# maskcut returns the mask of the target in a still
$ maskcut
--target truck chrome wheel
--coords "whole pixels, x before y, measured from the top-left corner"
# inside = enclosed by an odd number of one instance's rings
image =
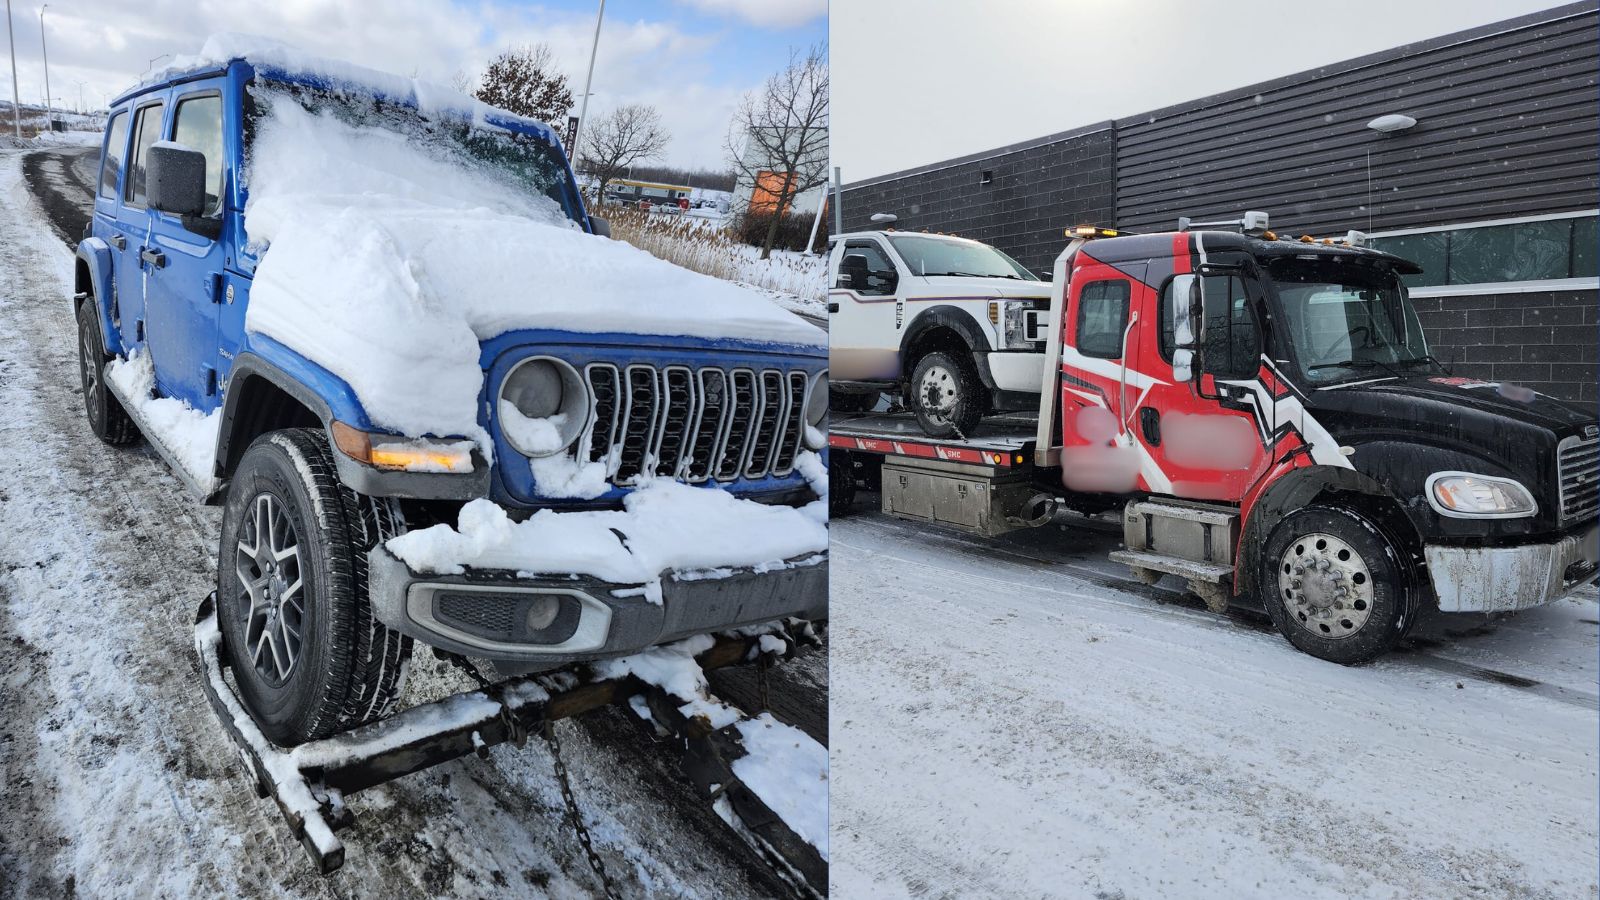
[[[926,368],[917,387],[917,396],[928,419],[940,425],[947,425],[951,423],[951,412],[960,399],[958,388],[959,383],[954,373],[942,364],[935,364]]]
[[[1300,625],[1320,637],[1341,640],[1356,633],[1366,624],[1372,608],[1372,577],[1368,566],[1356,550],[1338,537],[1323,533],[1311,533],[1293,542],[1282,555],[1279,564],[1278,581],[1286,606]]]
[[[269,685],[280,686],[288,679],[301,655],[306,615],[304,584],[301,571],[299,540],[295,527],[279,500],[269,493],[255,495],[235,551],[235,569],[238,580],[249,601],[244,623],[246,650],[257,672]]]

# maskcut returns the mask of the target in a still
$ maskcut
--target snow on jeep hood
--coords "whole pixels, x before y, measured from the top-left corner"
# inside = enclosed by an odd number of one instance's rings
[[[822,346],[824,333],[750,290],[674,266],[628,244],[586,234],[548,196],[512,189],[503,178],[396,130],[361,125],[263,90],[257,101],[266,104],[247,165],[246,228],[251,245],[265,248],[254,276],[246,329],[275,338],[348,382],[375,425],[412,435],[471,435],[492,451],[478,424],[476,405],[483,378],[478,343],[518,328],[696,337]]]

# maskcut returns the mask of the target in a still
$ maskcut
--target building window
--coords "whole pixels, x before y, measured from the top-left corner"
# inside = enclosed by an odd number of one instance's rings
[[[1518,284],[1530,289],[1550,289],[1554,286],[1539,283],[1596,278],[1597,213],[1586,212],[1442,227],[1372,235],[1368,245],[1420,264],[1424,272],[1402,277],[1409,288],[1426,293],[1466,293],[1460,286]]]

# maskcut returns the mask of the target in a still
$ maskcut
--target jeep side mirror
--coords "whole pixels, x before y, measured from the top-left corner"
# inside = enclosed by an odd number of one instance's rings
[[[147,194],[150,207],[158,211],[182,217],[200,216],[204,212],[206,201],[206,159],[203,153],[172,142],[158,142],[147,150],[146,172]]]
[[[858,291],[867,289],[867,281],[869,274],[869,268],[866,256],[861,254],[846,254],[841,262],[836,287]]]
[[[1173,325],[1174,350],[1172,364],[1174,381],[1187,383],[1193,379],[1196,368],[1196,357],[1203,340],[1203,279],[1195,274],[1183,274],[1175,277],[1170,290],[1171,317]]]
[[[590,215],[589,219],[592,233],[599,236],[608,238],[611,237],[611,230],[607,219]]]

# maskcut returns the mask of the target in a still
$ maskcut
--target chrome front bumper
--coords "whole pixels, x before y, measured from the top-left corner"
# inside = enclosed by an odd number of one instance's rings
[[[1555,543],[1504,547],[1467,548],[1436,546],[1425,547],[1425,559],[1441,612],[1510,612],[1554,601],[1595,580],[1597,572],[1597,529],[1592,527],[1582,534],[1570,535]]]

